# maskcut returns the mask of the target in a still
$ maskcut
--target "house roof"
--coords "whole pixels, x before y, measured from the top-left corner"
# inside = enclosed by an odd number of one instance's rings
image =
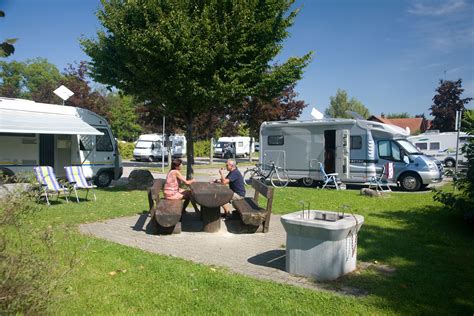
[[[407,126],[410,130],[411,135],[413,132],[417,131],[422,131],[427,128],[423,128],[423,118],[398,118],[390,119],[379,116],[371,116],[368,120],[381,122],[382,123],[395,125],[405,129],[406,129]]]

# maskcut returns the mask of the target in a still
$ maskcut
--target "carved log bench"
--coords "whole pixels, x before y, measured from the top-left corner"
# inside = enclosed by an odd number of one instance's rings
[[[254,198],[247,197],[240,200],[236,200],[232,203],[234,207],[240,215],[243,223],[243,228],[252,233],[258,230],[259,226],[263,224],[262,232],[268,232],[271,214],[273,197],[273,187],[269,187],[257,180],[252,179],[252,186],[255,190]],[[258,200],[260,194],[266,198],[266,208],[259,207]]]
[[[158,234],[169,234],[173,233],[176,234],[181,232],[181,224],[180,220],[182,215],[182,211],[184,200],[172,200],[160,199],[160,191],[162,191],[165,183],[165,179],[156,179],[148,191],[149,210],[151,217],[151,221],[156,221]]]

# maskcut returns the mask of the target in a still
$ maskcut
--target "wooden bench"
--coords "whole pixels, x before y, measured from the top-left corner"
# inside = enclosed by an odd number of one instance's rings
[[[263,227],[262,231],[265,233],[268,232],[271,214],[273,197],[273,187],[269,187],[257,180],[253,179],[251,184],[255,191],[254,198],[247,197],[243,199],[233,201],[233,205],[240,215],[243,223],[248,232],[256,232],[260,225],[263,223]],[[259,207],[258,200],[260,194],[267,199],[266,208]]]
[[[160,199],[160,191],[162,191],[165,183],[165,179],[156,179],[148,191],[149,210],[151,217],[151,221],[156,222],[157,226],[157,234],[169,234],[174,233],[176,234],[181,232],[181,224],[180,220],[182,215],[182,211],[184,200],[172,200]]]

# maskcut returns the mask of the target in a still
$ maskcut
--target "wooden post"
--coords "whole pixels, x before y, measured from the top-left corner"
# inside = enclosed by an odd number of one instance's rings
[[[218,232],[220,229],[221,222],[220,215],[220,207],[208,207],[202,206],[201,213],[203,224],[203,231],[206,232],[211,233]]]

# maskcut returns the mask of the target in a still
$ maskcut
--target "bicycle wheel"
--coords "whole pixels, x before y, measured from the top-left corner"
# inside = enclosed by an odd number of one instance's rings
[[[288,174],[285,170],[281,169],[280,170],[276,169],[274,169],[271,175],[270,180],[271,182],[274,187],[285,187],[287,186],[289,182],[289,178]]]
[[[251,179],[257,178],[256,177],[257,173],[255,169],[256,168],[251,168],[246,170],[243,175],[245,185],[246,184],[251,184]]]

